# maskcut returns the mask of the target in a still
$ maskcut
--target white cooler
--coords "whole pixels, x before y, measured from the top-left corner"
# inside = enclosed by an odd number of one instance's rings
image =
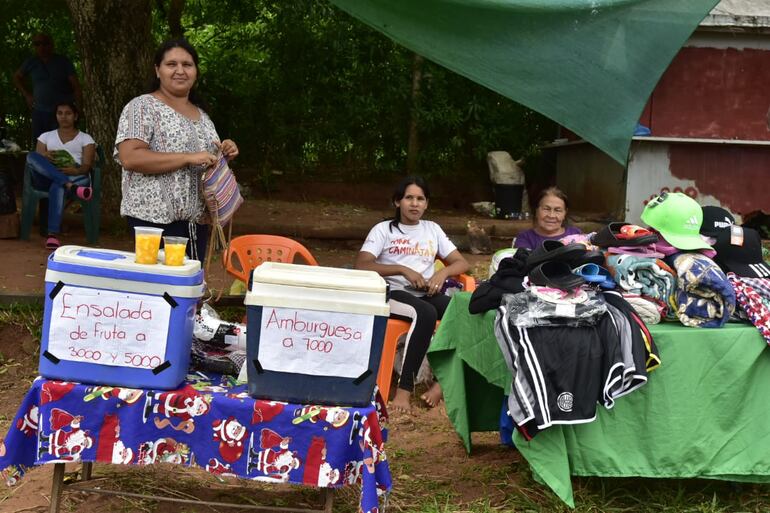
[[[246,296],[248,324],[247,328],[248,378],[250,396],[261,398],[307,404],[364,406],[370,403],[378,372],[387,320],[389,315],[388,290],[385,280],[375,272],[271,262],[265,262],[253,271],[251,287]]]

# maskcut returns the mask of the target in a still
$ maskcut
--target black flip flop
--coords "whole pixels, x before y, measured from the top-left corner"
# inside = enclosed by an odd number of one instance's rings
[[[594,234],[591,239],[591,243],[597,246],[604,247],[634,247],[645,246],[659,241],[658,236],[654,234],[644,235],[631,239],[618,239],[617,236],[621,228],[630,223],[622,222],[612,222]]]
[[[542,244],[533,250],[527,259],[527,269],[530,270],[542,263],[549,261],[553,261],[570,262],[578,259],[586,253],[586,249],[585,245],[578,243],[574,243],[565,245],[561,242],[556,240],[544,240]]]
[[[588,263],[592,263],[601,266],[605,266],[605,257],[604,253],[598,250],[588,250],[584,254],[569,262],[573,269],[580,266]]]
[[[534,268],[529,274],[529,282],[534,285],[545,286],[569,291],[578,287],[586,282],[583,277],[572,273],[570,266],[567,262],[559,261],[547,261]]]

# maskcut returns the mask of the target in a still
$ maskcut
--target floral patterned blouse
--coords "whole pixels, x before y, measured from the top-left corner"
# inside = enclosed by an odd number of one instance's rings
[[[176,221],[200,221],[205,211],[201,188],[202,166],[188,166],[167,173],[157,174],[146,174],[122,168],[122,199],[120,212],[122,216],[129,216],[153,223],[166,224]],[[113,155],[119,163],[118,146],[123,140],[136,139],[148,143],[150,151],[189,153],[203,151],[217,152],[214,142],[220,140],[211,119],[200,109],[200,119],[196,121],[186,117],[150,94],[145,94],[131,100],[124,108],[120,117]]]

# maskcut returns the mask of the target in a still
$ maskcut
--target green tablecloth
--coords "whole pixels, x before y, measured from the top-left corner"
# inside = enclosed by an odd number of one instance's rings
[[[516,434],[514,442],[537,476],[568,504],[574,507],[570,476],[643,477],[699,477],[751,482],[770,482],[770,354],[765,349],[767,344],[754,327],[732,323],[720,329],[686,328],[678,324],[664,324],[651,327],[663,364],[651,374],[647,386],[618,400],[613,411],[598,407],[597,418],[593,423],[549,428],[528,442]],[[502,396],[511,379],[493,332],[494,311],[483,316],[468,314],[469,292],[453,297],[427,356],[444,391],[447,411],[454,426],[469,451],[472,431],[497,430]]]

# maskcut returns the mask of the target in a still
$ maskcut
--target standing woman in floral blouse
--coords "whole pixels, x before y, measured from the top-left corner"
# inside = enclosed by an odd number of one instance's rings
[[[201,180],[203,171],[216,160],[216,153],[221,150],[229,161],[238,155],[238,148],[232,140],[220,141],[212,121],[201,108],[201,102],[193,89],[198,75],[198,54],[185,39],[166,41],[157,51],[154,58],[156,78],[152,92],[132,99],[123,110],[119,121],[114,154],[122,167],[122,192],[121,215],[126,217],[130,230],[139,225],[164,228],[164,234],[189,237],[188,255],[200,261],[205,257],[209,228],[206,222]]]

